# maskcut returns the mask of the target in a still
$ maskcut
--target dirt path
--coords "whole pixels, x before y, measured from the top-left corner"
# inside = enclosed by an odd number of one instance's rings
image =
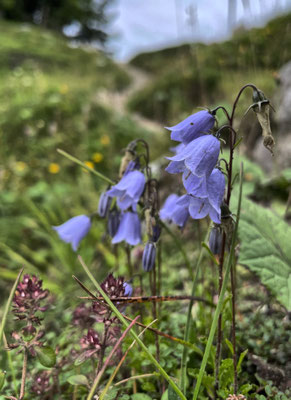
[[[126,107],[129,99],[133,93],[145,87],[149,83],[151,79],[150,75],[139,69],[128,65],[129,64],[125,64],[120,66],[125,69],[130,76],[132,80],[132,82],[127,89],[123,90],[122,92],[105,90],[107,89],[98,91],[96,98],[97,101],[105,106],[115,110],[117,112],[122,115],[128,114],[128,111]],[[136,113],[131,113],[131,118],[144,128],[156,132],[161,132],[163,126],[157,122],[146,118]]]

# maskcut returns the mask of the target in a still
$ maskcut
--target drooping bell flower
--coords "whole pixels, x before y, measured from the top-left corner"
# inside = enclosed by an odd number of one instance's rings
[[[175,194],[170,194],[172,195],[169,195],[160,211],[160,216],[161,220],[166,222],[173,223],[181,227],[184,227],[189,217],[189,213],[188,208],[183,205],[178,204],[178,201],[184,197],[185,197],[185,195],[180,197],[179,196]]]
[[[116,208],[111,209],[108,216],[107,226],[107,230],[109,235],[113,238],[115,235],[118,229],[120,222],[121,215],[120,211]]]
[[[133,288],[132,287],[128,282],[124,282],[123,287],[124,285],[124,296],[127,297],[131,297],[133,292]]]
[[[154,268],[156,255],[156,245],[152,242],[150,241],[146,243],[143,253],[142,262],[142,266],[144,270],[144,271],[148,272],[150,271]]]
[[[135,210],[138,202],[144,190],[146,180],[144,174],[137,170],[132,170],[134,171],[129,171],[125,173],[120,181],[109,190],[107,191],[107,195],[111,197],[117,197],[117,204],[120,209],[124,211],[131,207]]]
[[[172,127],[167,127],[165,128],[171,131],[171,139],[177,141],[181,142],[184,144],[188,144],[192,141],[204,135],[210,131],[213,127],[215,122],[215,117],[207,110],[202,110],[188,117],[176,125]]]
[[[207,180],[207,191],[208,197],[198,197],[191,195],[186,195],[181,197],[177,202],[178,205],[185,208],[189,210],[190,216],[194,219],[201,219],[209,215],[213,222],[217,224],[221,224],[221,206],[223,199],[225,187],[225,179],[223,174],[219,169],[215,168]]]
[[[127,211],[121,216],[121,220],[117,231],[115,235],[112,240],[113,245],[114,244],[124,241],[129,244],[134,246],[141,242],[141,224],[137,212]]]
[[[218,160],[220,148],[220,142],[215,136],[211,135],[204,135],[195,140],[190,143],[176,155],[172,157],[167,157],[171,162],[166,169],[169,173],[178,173],[186,171],[190,172],[198,177],[208,176],[210,175]]]
[[[209,247],[212,252],[214,255],[218,255],[221,253],[222,245],[222,231],[220,227],[218,226],[214,226],[211,231],[209,237]]]
[[[105,218],[107,215],[111,205],[112,199],[113,198],[109,196],[107,192],[102,192],[99,199],[98,208],[98,213],[101,218]]]
[[[59,226],[53,226],[52,228],[57,232],[60,239],[67,243],[70,243],[74,251],[77,251],[80,242],[88,233],[91,227],[91,220],[88,216],[84,215],[80,215],[70,219],[61,225]]]

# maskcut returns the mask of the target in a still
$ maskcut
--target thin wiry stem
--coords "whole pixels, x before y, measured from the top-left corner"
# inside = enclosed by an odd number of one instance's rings
[[[26,348],[24,348],[23,360],[22,375],[21,380],[21,384],[20,391],[19,400],[21,400],[24,398],[25,390],[26,378],[27,372],[27,368],[28,352]]]

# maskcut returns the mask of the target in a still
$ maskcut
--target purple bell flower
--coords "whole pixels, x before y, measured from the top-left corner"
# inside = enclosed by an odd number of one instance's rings
[[[171,139],[173,140],[182,142],[184,144],[188,144],[192,141],[202,136],[210,131],[213,127],[215,122],[215,118],[210,112],[206,110],[202,110],[188,117],[184,120],[176,125],[172,127],[167,127],[165,128],[171,131]]]
[[[84,215],[80,215],[70,219],[61,225],[59,226],[53,226],[52,228],[57,232],[60,239],[67,243],[71,243],[72,249],[75,251],[77,251],[80,242],[88,233],[91,227],[91,220],[88,216]]]
[[[107,230],[109,235],[113,238],[115,235],[118,229],[120,223],[120,219],[121,215],[120,211],[115,207],[115,208],[109,211],[107,223]]]
[[[175,194],[170,194],[172,195],[169,195],[160,211],[160,217],[162,221],[173,223],[181,227],[184,227],[189,217],[189,213],[188,208],[183,205],[177,204],[179,203],[177,202],[187,196],[185,195],[180,197]]]
[[[171,162],[166,169],[169,173],[178,173],[183,172],[188,170],[194,175],[198,177],[209,176],[216,164],[219,156],[220,146],[220,142],[215,136],[211,135],[204,135],[195,140],[190,143],[176,155],[172,157],[167,157]]]
[[[154,243],[150,241],[146,243],[143,253],[142,262],[142,264],[144,271],[148,272],[152,270],[154,268],[156,255],[156,247]]]
[[[214,255],[218,255],[221,253],[222,245],[222,231],[219,226],[214,226],[211,231],[210,233],[209,240],[209,247],[212,252]]]
[[[194,219],[201,219],[209,215],[213,222],[217,224],[221,224],[221,206],[224,194],[225,184],[225,179],[223,173],[218,169],[214,169],[213,171],[207,180],[207,197],[196,197],[192,195],[186,195],[181,197],[177,202],[177,204],[189,210],[190,216]]]
[[[137,170],[132,170],[134,171],[129,171],[125,173],[120,181],[109,190],[107,191],[107,195],[111,197],[117,196],[117,204],[120,209],[124,211],[131,207],[135,210],[138,202],[144,190],[145,184],[145,177],[143,173]]]
[[[111,205],[112,199],[112,197],[108,196],[108,193],[106,192],[102,192],[99,199],[98,208],[98,213],[101,218],[105,218],[107,215]]]
[[[133,292],[133,288],[132,287],[128,282],[124,282],[123,287],[124,285],[124,296],[127,297],[131,297]]]
[[[115,235],[112,240],[113,245],[114,244],[124,241],[133,246],[141,242],[141,224],[137,213],[135,212],[127,211],[122,215],[120,223],[117,231]]]

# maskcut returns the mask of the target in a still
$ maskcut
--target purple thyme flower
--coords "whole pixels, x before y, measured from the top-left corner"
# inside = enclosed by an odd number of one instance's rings
[[[184,172],[185,170],[199,177],[208,176],[210,175],[217,162],[219,154],[220,148],[220,143],[218,139],[212,135],[204,135],[195,140],[190,143],[176,155],[172,157],[167,157],[171,162],[166,169],[169,173],[177,173]]]
[[[125,173],[120,181],[110,189],[107,193],[110,197],[117,196],[117,204],[120,209],[124,211],[130,207],[131,207],[135,210],[138,202],[144,190],[145,184],[145,177],[143,173],[137,170],[133,170]]]
[[[202,136],[206,133],[209,133],[210,129],[214,127],[215,118],[210,112],[206,110],[202,110],[188,117],[184,120],[176,125],[172,127],[167,127],[165,128],[171,131],[171,139],[182,142],[184,144],[188,144],[192,141]]]
[[[224,194],[225,184],[225,180],[224,176],[220,170],[215,168],[207,180],[207,197],[198,197],[191,195],[186,195],[181,197],[177,202],[177,204],[189,210],[190,216],[194,219],[201,219],[209,215],[213,222],[220,224],[221,220],[221,206]]]
[[[67,243],[71,243],[72,249],[75,251],[77,251],[80,242],[88,233],[91,227],[91,220],[88,216],[84,215],[80,215],[70,219],[61,225],[59,226],[53,226],[52,228],[57,232],[60,239]]]
[[[117,231],[115,235],[112,240],[113,245],[114,244],[124,241],[133,246],[141,242],[141,226],[139,218],[136,212],[127,211],[122,215],[120,223]]]
[[[182,203],[182,207],[178,202],[179,200],[183,199],[186,195],[180,197],[175,194],[170,194],[172,195],[169,195],[160,211],[160,216],[161,220],[168,222],[172,222],[177,225],[181,227],[184,227],[189,217],[189,212],[187,208]]]

